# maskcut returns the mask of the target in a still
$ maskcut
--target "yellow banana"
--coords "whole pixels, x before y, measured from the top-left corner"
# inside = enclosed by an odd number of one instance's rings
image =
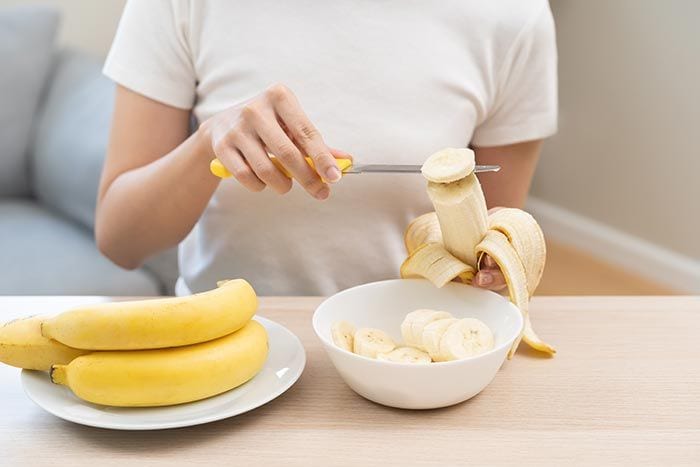
[[[41,336],[41,324],[44,318],[40,316],[33,316],[28,318],[11,321],[0,328],[0,362],[16,367],[33,370],[48,371],[53,364],[65,364],[82,355],[88,353],[88,351],[71,348],[54,340]]]
[[[257,308],[257,297],[249,283],[242,279],[226,281],[220,288],[190,296],[126,302],[103,303],[75,308],[43,322],[41,330],[45,337],[54,339],[70,347],[94,350],[126,350],[163,348],[187,345],[208,341],[227,335],[243,327],[253,316]]]
[[[51,378],[54,383],[67,386],[81,399],[97,404],[124,407],[143,407],[172,405],[204,399],[227,391],[241,385],[252,378],[263,368],[268,352],[267,334],[264,327],[256,321],[251,321],[240,330],[212,341],[176,348],[149,350],[97,352],[77,358],[67,365],[54,365],[51,371]]]
[[[489,216],[480,183],[470,168],[474,168],[473,153],[469,151],[443,150],[429,157],[421,170],[428,181],[427,191],[435,209],[435,213],[427,213],[414,220],[407,228],[404,239],[409,256],[401,266],[401,277],[425,277],[439,287],[457,278],[468,283],[479,266],[481,254],[489,254],[499,266],[507,282],[511,301],[521,310],[525,322],[521,336],[523,340],[536,349],[552,355],[557,351],[537,336],[532,328],[528,313],[529,298],[534,292],[541,278],[546,258],[546,248],[543,234],[537,222],[527,213],[518,209],[500,209]],[[521,341],[518,337],[508,355],[510,359]],[[465,176],[465,167],[470,170]]]

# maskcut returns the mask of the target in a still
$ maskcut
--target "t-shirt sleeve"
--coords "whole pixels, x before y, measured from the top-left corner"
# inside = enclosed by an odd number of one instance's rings
[[[544,6],[520,31],[504,59],[496,76],[496,95],[484,121],[475,128],[472,140],[474,146],[489,147],[545,138],[555,133],[557,129],[557,58],[554,23],[548,2],[544,2]]]
[[[160,102],[183,109],[191,109],[195,101],[196,81],[191,51],[188,42],[188,15],[184,10],[186,3],[175,0],[129,0],[125,7],[117,32],[102,72],[117,83],[133,91]]]

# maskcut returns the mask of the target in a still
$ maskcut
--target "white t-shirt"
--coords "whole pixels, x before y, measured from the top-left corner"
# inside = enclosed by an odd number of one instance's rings
[[[546,0],[333,0],[323,1],[301,0],[130,0],[127,5],[103,72],[114,81],[150,98],[180,108],[191,109],[199,122],[260,92],[277,81],[292,89],[328,144],[352,153],[357,163],[421,164],[428,155],[444,147],[495,146],[547,137],[556,131],[556,49],[553,18]],[[247,278],[261,295],[326,295],[360,283],[396,277],[404,256],[403,231],[411,219],[432,209],[421,175],[349,175],[332,187],[331,198],[320,203],[297,186],[283,197],[271,190],[251,194],[232,180],[222,182],[196,226],[179,247],[180,278],[178,293],[211,289],[220,278]]]

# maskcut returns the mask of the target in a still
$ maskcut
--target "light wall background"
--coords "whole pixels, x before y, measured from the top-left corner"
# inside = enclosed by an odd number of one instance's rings
[[[560,130],[546,145],[532,191],[534,196],[696,259],[700,259],[700,27],[700,3],[696,0],[585,0],[551,0],[551,5],[556,19],[559,52]]]
[[[700,3],[696,0],[615,0],[551,0],[558,33],[560,88],[560,132],[547,143],[534,182],[532,193],[537,198],[695,259],[700,259],[700,30],[696,22],[700,15]],[[60,40],[62,44],[80,48],[99,56],[106,55],[125,0],[55,0],[47,3],[59,6],[64,12]],[[33,0],[0,0],[0,5],[38,3]]]

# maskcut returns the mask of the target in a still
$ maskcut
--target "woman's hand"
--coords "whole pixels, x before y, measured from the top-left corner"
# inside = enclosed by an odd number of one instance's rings
[[[483,256],[480,269],[476,274],[472,282],[472,284],[478,287],[496,291],[503,290],[506,286],[505,278],[496,263],[488,254]]]
[[[292,181],[270,161],[268,153],[275,155],[284,166],[309,194],[322,201],[330,195],[329,185],[323,181],[334,183],[342,177],[334,157],[350,157],[345,153],[328,147],[319,132],[306,115],[295,95],[283,85],[277,84],[242,105],[230,108],[212,117],[201,126],[209,139],[215,155],[244,187],[255,192],[262,191],[267,185],[280,194],[288,193],[292,186]],[[313,159],[316,169],[311,168],[305,160],[306,155]]]
[[[484,255],[481,260],[480,267],[473,280],[472,284],[478,287],[496,291],[500,291],[506,287],[505,279],[496,262],[489,255]],[[503,207],[495,207],[488,210],[489,215]]]

